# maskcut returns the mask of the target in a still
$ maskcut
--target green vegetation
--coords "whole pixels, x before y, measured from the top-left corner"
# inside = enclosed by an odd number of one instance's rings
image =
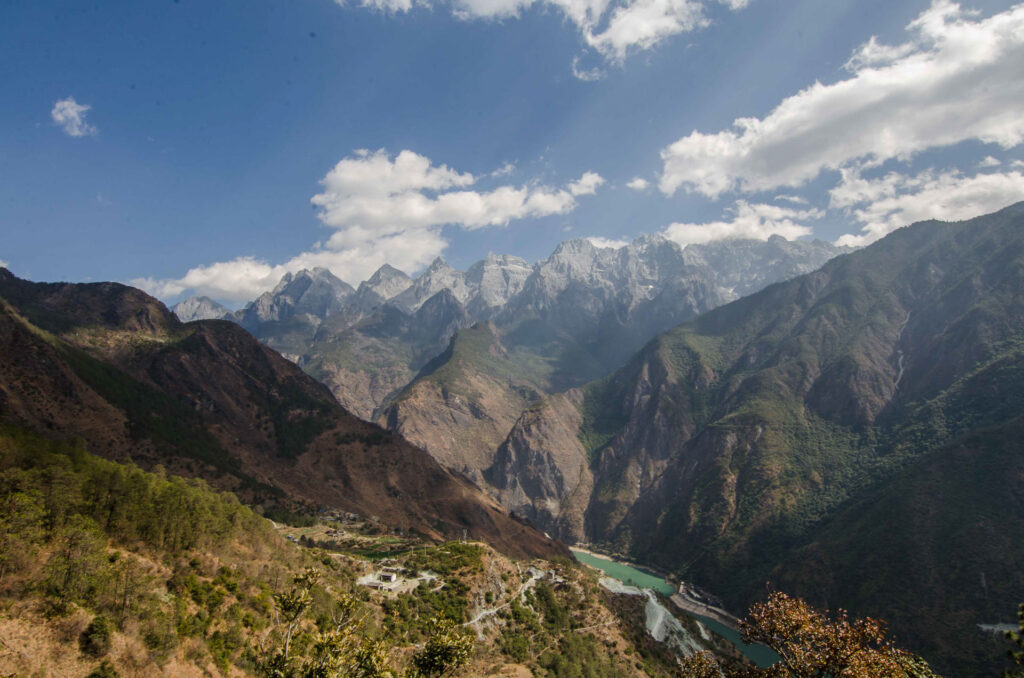
[[[583,421],[578,434],[579,439],[592,463],[596,458],[598,452],[609,443],[628,421],[628,413],[624,411],[622,404],[616,397],[621,386],[614,381],[614,375],[589,385],[584,390],[584,397],[581,412]]]
[[[482,560],[483,548],[478,544],[455,542],[447,542],[435,547],[417,550],[406,560],[406,566],[411,569],[431,571],[438,574],[446,575],[458,572],[479,572],[483,566]]]

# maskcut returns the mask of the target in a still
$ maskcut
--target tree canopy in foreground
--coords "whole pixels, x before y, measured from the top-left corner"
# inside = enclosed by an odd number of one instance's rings
[[[753,605],[741,625],[744,643],[766,645],[779,655],[780,661],[767,669],[737,664],[726,665],[709,653],[698,653],[683,661],[682,675],[687,678],[821,678],[828,676],[835,678],[937,678],[924,659],[896,647],[885,640],[886,631],[884,622],[870,618],[850,619],[845,611],[840,610],[834,618],[813,608],[805,602],[776,591],[764,602]]]

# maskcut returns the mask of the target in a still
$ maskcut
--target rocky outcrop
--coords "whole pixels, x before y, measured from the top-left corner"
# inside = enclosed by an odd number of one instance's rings
[[[223,319],[232,314],[228,308],[205,296],[194,296],[188,298],[172,307],[172,312],[183,322],[189,322],[197,320]]]

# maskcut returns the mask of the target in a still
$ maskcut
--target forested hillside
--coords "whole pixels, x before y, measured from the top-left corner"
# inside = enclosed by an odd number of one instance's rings
[[[516,676],[530,673],[550,677],[646,675],[669,676],[675,661],[671,651],[643,634],[642,613],[622,606],[596,585],[596,577],[568,561],[516,563],[478,543],[418,544],[418,548],[391,553],[391,571],[403,577],[429,571],[430,577],[412,588],[392,594],[359,584],[382,565],[331,546],[302,548],[280,535],[294,531],[258,516],[228,493],[218,492],[201,480],[175,477],[158,468],[153,473],[93,456],[79,443],[56,443],[7,424],[0,431],[0,673],[18,675],[113,676],[341,676],[425,678],[442,674]]]

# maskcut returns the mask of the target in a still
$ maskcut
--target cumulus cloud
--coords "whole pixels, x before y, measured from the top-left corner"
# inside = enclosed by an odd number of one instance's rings
[[[1024,3],[984,19],[948,0],[934,0],[931,6],[907,27],[909,38],[903,45],[886,46],[873,39],[859,49],[845,66],[852,76],[829,85],[817,83],[784,100],[764,118],[739,118],[731,128],[710,134],[694,131],[661,151],[664,166],[659,188],[668,195],[682,188],[715,198],[731,190],[758,191],[804,184],[824,171],[895,158],[905,159],[928,148],[947,146],[972,139],[1009,148],[1024,141],[1024,28]]]
[[[612,239],[601,237],[588,237],[587,240],[596,247],[601,248],[619,249],[628,245],[630,241],[621,239]]]
[[[382,149],[377,151],[360,150],[338,162],[321,181],[322,191],[311,198],[321,222],[334,231],[325,241],[280,265],[248,257],[192,268],[182,278],[169,280],[137,279],[130,282],[162,298],[173,298],[188,291],[234,302],[249,300],[272,288],[285,273],[321,265],[353,284],[365,279],[385,262],[411,273],[425,266],[448,247],[441,228],[449,226],[470,230],[503,226],[515,220],[569,213],[577,206],[576,197],[594,194],[605,181],[600,175],[589,171],[563,188],[532,183],[520,186],[504,185],[488,190],[467,190],[480,182],[472,174],[459,172],[444,165],[434,165],[430,159],[406,149],[395,156]]]
[[[720,221],[700,224],[686,223],[672,223],[661,234],[684,247],[690,244],[699,244],[719,240],[742,239],[766,240],[773,235],[778,235],[788,239],[793,239],[811,234],[811,228],[799,222],[821,218],[822,214],[819,210],[809,209],[801,210],[767,204],[750,204],[742,200],[737,202],[729,211],[732,217],[730,221]]]
[[[584,38],[588,45],[613,61],[622,61],[630,51],[649,49],[670,36],[704,27],[708,24],[701,0],[633,0],[627,4],[618,6],[612,11],[605,27],[598,32],[589,26],[583,29]]]
[[[8,262],[4,260],[0,260],[0,268],[9,268],[9,266],[10,266]]]
[[[406,12],[416,7],[449,7],[455,16],[463,20],[484,19],[496,20],[514,18],[533,6],[553,7],[577,27],[583,42],[611,61],[622,61],[630,52],[649,49],[672,36],[707,26],[706,6],[710,0],[579,0],[362,0],[355,4],[347,0],[334,0],[341,6],[353,4],[390,13]],[[579,79],[589,81],[605,77],[600,68],[581,69],[578,57],[572,63],[573,74]],[[749,4],[749,0],[717,0],[732,10],[742,9]]]
[[[56,102],[51,111],[51,119],[61,127],[66,134],[73,137],[79,137],[96,135],[98,131],[96,127],[87,123],[85,117],[91,106],[77,103],[73,97],[68,97]]]
[[[956,170],[943,172],[925,171],[913,176],[892,172],[878,178],[864,179],[857,169],[844,171],[841,182],[830,191],[830,207],[847,210],[862,227],[860,234],[845,234],[836,243],[840,245],[864,246],[903,226],[922,220],[935,219],[950,221],[960,220],[995,211],[1024,198],[1024,176],[1021,172],[985,173],[967,176]]]
[[[132,279],[127,282],[159,298],[171,299],[191,290],[195,293],[229,301],[240,302],[253,299],[264,291],[273,287],[288,270],[286,266],[273,266],[264,261],[250,257],[240,257],[230,261],[192,268],[180,279],[156,279],[149,277]]]
[[[1001,166],[1001,161],[992,156],[987,156],[978,163],[978,168],[985,169],[997,167]]]
[[[627,187],[633,190],[638,191],[643,191],[649,188],[650,184],[647,180],[640,177],[635,177],[626,184]]]

